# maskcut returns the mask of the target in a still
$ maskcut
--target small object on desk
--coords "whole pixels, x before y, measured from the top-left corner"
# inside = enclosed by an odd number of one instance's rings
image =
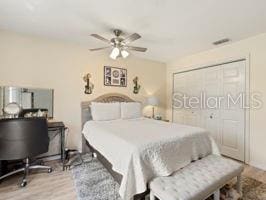
[[[19,112],[19,117],[23,117],[27,118],[34,117],[43,117],[47,118],[48,116],[48,109],[38,108],[31,108],[29,109],[22,109],[20,113]]]
[[[14,102],[7,104],[3,109],[5,117],[8,118],[17,118],[21,110],[21,109],[20,105]]]

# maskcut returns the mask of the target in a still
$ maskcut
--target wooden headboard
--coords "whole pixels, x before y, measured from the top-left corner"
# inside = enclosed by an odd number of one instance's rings
[[[102,95],[93,100],[89,101],[82,102],[81,105],[81,120],[82,123],[81,126],[82,129],[84,125],[87,121],[92,120],[91,112],[90,108],[91,102],[100,102],[104,103],[119,102],[136,102],[129,97],[125,95],[117,93],[108,93],[103,95]],[[84,139],[82,134],[83,142],[81,143],[84,143]],[[84,150],[83,146],[82,149]],[[81,145],[84,146],[84,144]]]
[[[91,101],[86,101],[81,103],[82,124],[82,128],[83,126],[87,121],[92,120],[90,108],[91,102],[112,103],[110,102],[134,102],[134,100],[133,100],[127,96],[122,94],[116,93],[109,93],[98,97],[95,99]]]

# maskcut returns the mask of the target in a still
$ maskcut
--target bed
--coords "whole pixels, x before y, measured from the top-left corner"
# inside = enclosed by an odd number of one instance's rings
[[[90,102],[82,102],[83,150],[87,152],[87,146],[92,151],[97,153],[97,157],[108,170],[114,178],[120,185],[119,193],[124,200],[136,199],[141,198],[147,189],[147,183],[157,176],[167,176],[184,167],[193,161],[204,157],[211,154],[219,154],[218,148],[205,130],[200,128],[154,120],[145,118],[129,119],[121,119],[109,121],[93,121],[90,110]],[[135,102],[125,95],[117,94],[106,94],[92,101],[96,102]]]

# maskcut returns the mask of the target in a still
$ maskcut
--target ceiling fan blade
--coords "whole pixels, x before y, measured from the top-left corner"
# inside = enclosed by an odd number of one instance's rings
[[[145,52],[147,51],[147,48],[140,47],[130,46],[126,46],[127,49],[136,51]]]
[[[109,43],[111,42],[107,39],[97,34],[91,34],[91,36],[98,39],[107,43]]]
[[[123,42],[125,44],[127,44],[136,40],[142,37],[138,34],[136,33],[133,34],[124,39]]]
[[[90,51],[96,51],[106,49],[112,47],[110,46],[106,47],[104,47],[98,48],[90,49]]]

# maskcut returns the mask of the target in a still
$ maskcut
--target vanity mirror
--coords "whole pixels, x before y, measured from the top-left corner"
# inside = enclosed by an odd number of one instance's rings
[[[4,108],[11,103],[15,103],[19,105],[21,109],[25,109],[42,110],[46,110],[47,112],[47,117],[49,118],[53,118],[53,89],[49,89],[29,88],[20,87],[4,86],[0,86],[0,118],[4,117],[5,113],[4,112]]]

